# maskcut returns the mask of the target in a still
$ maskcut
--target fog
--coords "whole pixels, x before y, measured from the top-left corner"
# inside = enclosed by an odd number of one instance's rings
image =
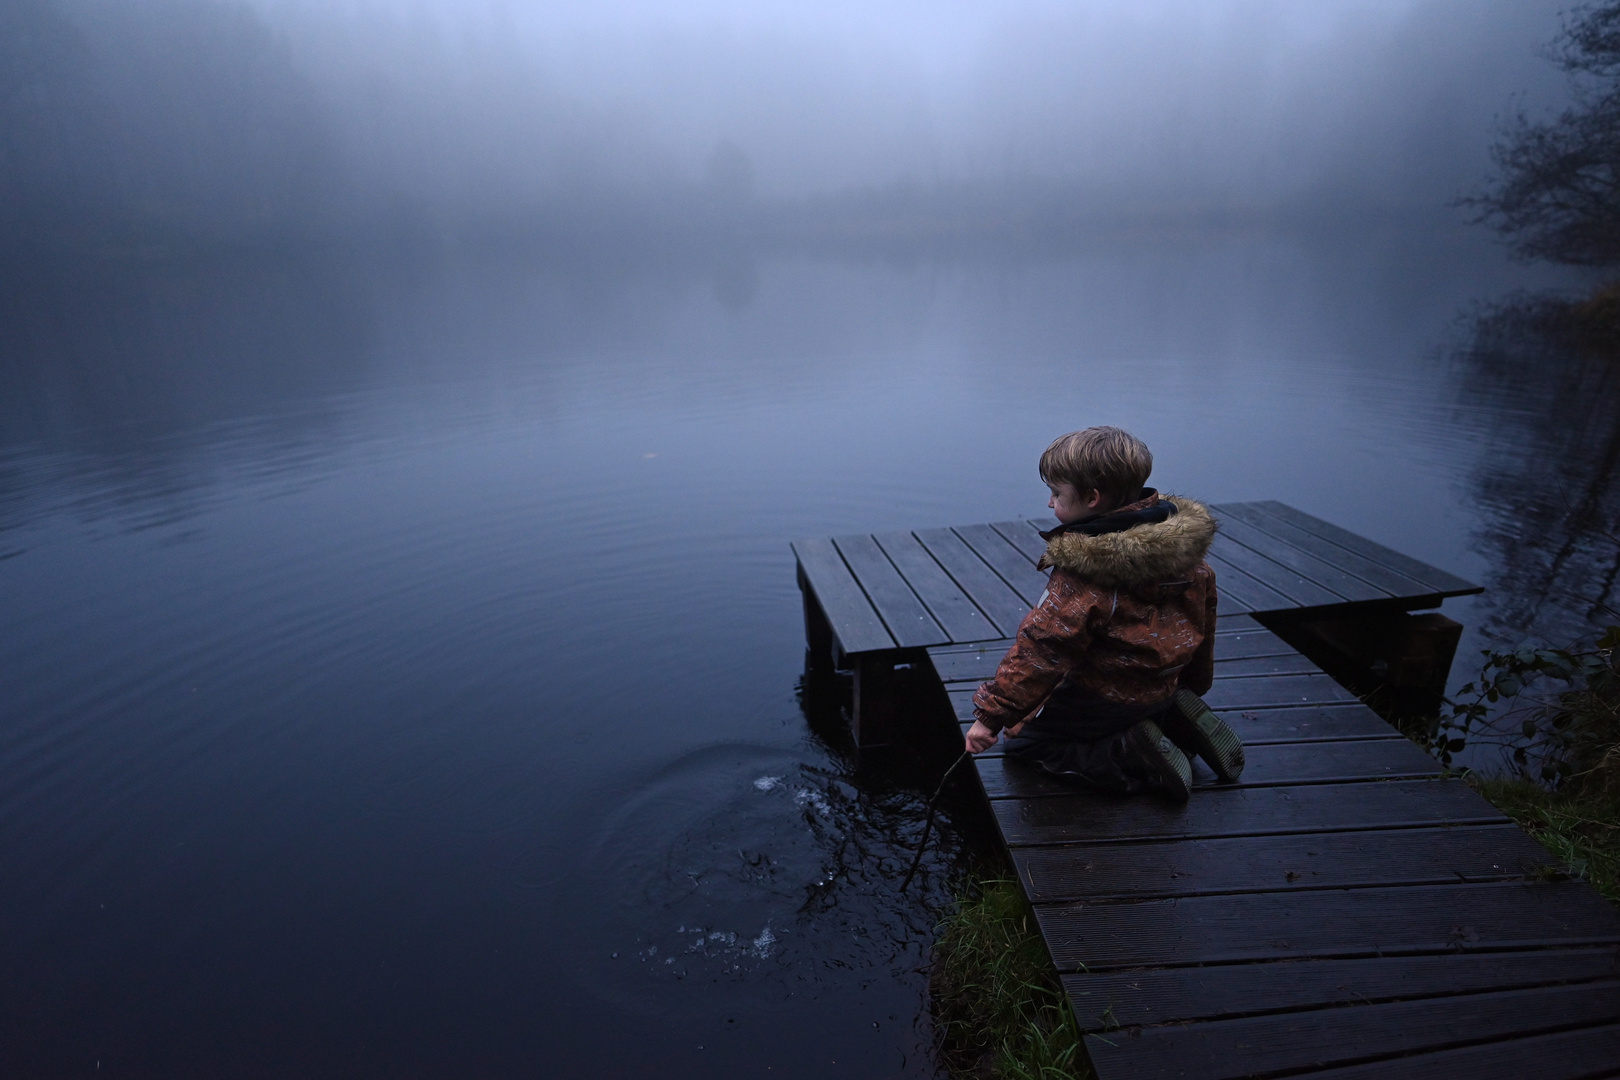
[[[1559,0],[1240,2],[862,4],[310,2],[303,0],[3,0],[6,227],[36,238],[136,229],[137,241],[395,235],[476,238],[609,234],[638,241],[718,236],[797,245],[813,238],[1015,238],[1094,230],[1149,217],[1184,224],[1390,214],[1457,217],[1447,201],[1482,180],[1494,124],[1511,109],[1547,110],[1565,93],[1557,72],[1536,50],[1558,30]]]
[[[938,776],[854,770],[842,750],[847,724],[799,683],[805,637],[790,539],[1043,516],[1038,453],[1061,430],[1120,423],[1155,448],[1154,484],[1216,503],[1275,498],[1490,588],[1445,610],[1467,624],[1457,682],[1485,644],[1569,643],[1614,602],[1619,381],[1522,297],[1585,280],[1521,263],[1453,201],[1486,180],[1498,123],[1562,107],[1569,89],[1541,52],[1569,0],[1136,0],[1132,2],[510,3],[413,0],[0,0],[0,584],[13,632],[0,635],[1,917],[0,1076],[310,1076],[583,1076],[941,1076],[925,961],[940,909],[964,881],[981,806],[945,807],[915,888],[900,892]]]

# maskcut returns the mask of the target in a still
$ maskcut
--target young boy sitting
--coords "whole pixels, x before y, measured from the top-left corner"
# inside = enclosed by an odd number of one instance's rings
[[[966,736],[966,749],[976,753],[992,747],[1000,731],[1008,732],[1006,753],[1056,776],[1108,792],[1133,793],[1147,789],[1179,802],[1188,799],[1192,774],[1187,754],[1202,755],[1221,780],[1235,780],[1243,767],[1242,743],[1197,697],[1211,687],[1217,598],[1214,573],[1205,561],[1217,525],[1203,504],[1143,487],[1152,467],[1152,455],[1140,440],[1115,427],[1095,427],[1061,436],[1042,455],[1039,468],[1060,526],[1042,535],[1048,546],[1040,568],[1052,567],[1048,589],[1021,624],[994,677],[979,687],[973,698],[975,721]]]

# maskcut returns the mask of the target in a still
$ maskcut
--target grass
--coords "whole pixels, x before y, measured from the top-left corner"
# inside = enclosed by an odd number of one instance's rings
[[[1553,792],[1535,781],[1518,777],[1483,777],[1471,774],[1468,780],[1481,794],[1534,836],[1539,842],[1567,865],[1571,874],[1586,879],[1612,902],[1620,904],[1620,799],[1614,791],[1567,790],[1568,784]]]
[[[1090,1080],[1094,1077],[1076,1022],[1021,888],[1015,880],[990,877],[963,894],[939,927],[931,973],[933,1012],[947,1066],[954,1077],[982,1080]]]

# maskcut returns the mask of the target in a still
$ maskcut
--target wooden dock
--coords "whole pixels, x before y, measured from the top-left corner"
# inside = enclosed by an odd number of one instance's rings
[[[1223,531],[1211,556],[1222,598],[1216,683],[1206,699],[1245,740],[1249,760],[1241,784],[1219,786],[1199,762],[1194,796],[1185,807],[1081,792],[990,752],[976,758],[977,775],[1072,1003],[1101,1080],[1310,1076],[1320,1078],[1446,1077],[1569,1080],[1620,1075],[1620,913],[1583,882],[1563,880],[1556,859],[1459,780],[1443,777],[1434,761],[1262,622],[1293,625],[1327,646],[1390,631],[1429,647],[1427,680],[1457,639],[1444,620],[1406,614],[1478,587],[1285,506],[1270,502],[1215,506]],[[895,666],[930,663],[965,730],[973,687],[992,673],[1016,625],[1046,584],[1033,564],[1043,548],[1032,522],[1014,522],[797,543],[812,671],[844,669],[855,675],[852,718],[864,746],[896,736]]]

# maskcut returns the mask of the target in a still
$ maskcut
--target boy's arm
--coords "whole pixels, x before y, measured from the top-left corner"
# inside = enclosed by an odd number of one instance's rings
[[[1212,686],[1214,670],[1214,649],[1217,612],[1217,595],[1213,570],[1206,570],[1208,575],[1205,601],[1204,638],[1191,659],[1179,675],[1179,685],[1201,696],[1207,693]]]
[[[1089,643],[1086,622],[1090,607],[1070,584],[1057,581],[1057,574],[1043,601],[1023,618],[1013,644],[998,666],[995,676],[976,690],[973,700],[975,720],[992,734],[1020,722],[1041,705],[1072,668]]]

